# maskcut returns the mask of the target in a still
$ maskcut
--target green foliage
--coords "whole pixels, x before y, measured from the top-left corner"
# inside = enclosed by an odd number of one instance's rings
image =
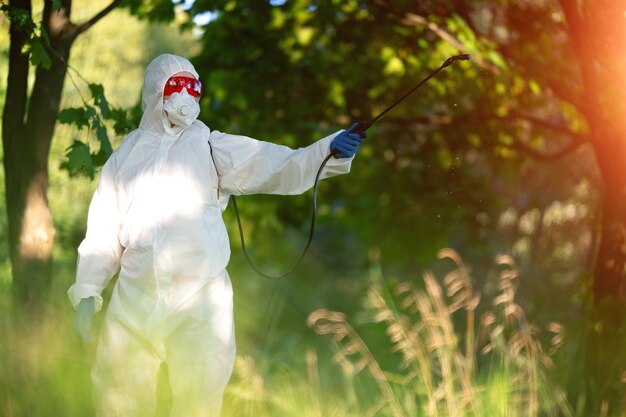
[[[87,129],[87,136],[93,130],[99,146],[97,151],[92,151],[88,142],[82,142],[78,140],[74,140],[73,144],[67,149],[66,160],[61,164],[61,168],[67,170],[70,176],[85,175],[93,179],[95,172],[95,168],[102,166],[106,161],[113,151],[108,132],[106,121],[112,122],[115,133],[119,135],[126,133],[134,127],[129,120],[128,112],[122,109],[110,107],[104,93],[103,85],[89,83],[88,87],[91,95],[91,104],[84,101],[84,107],[66,108],[60,112],[58,118],[59,122],[75,126],[77,130]]]
[[[188,12],[194,17],[211,12],[212,19],[203,27],[202,50],[193,60],[205,86],[201,117],[211,128],[254,136],[295,147],[304,146],[334,130],[347,127],[355,120],[370,119],[453,54],[471,52],[474,60],[448,67],[370,129],[349,177],[322,184],[321,200],[334,202],[323,221],[337,221],[358,238],[380,248],[397,267],[409,272],[427,264],[439,246],[453,246],[485,265],[498,249],[498,244],[521,238],[517,232],[503,234],[498,225],[499,216],[509,207],[525,211],[532,206],[546,208],[554,202],[570,198],[579,180],[593,184],[597,173],[589,168],[590,154],[581,152],[572,156],[568,163],[582,168],[563,177],[563,164],[546,164],[527,158],[525,147],[539,152],[556,150],[569,143],[568,131],[584,124],[580,114],[549,92],[554,78],[559,78],[568,89],[577,82],[567,47],[552,55],[555,40],[566,36],[558,18],[560,10],[552,4],[533,2],[528,8],[515,1],[443,4],[404,2],[344,2],[296,0],[274,5],[270,1],[195,1]],[[298,199],[276,205],[260,200],[254,209],[241,205],[245,216],[271,215],[276,210],[288,212],[287,206],[305,207]],[[293,225],[306,223],[308,215],[305,210],[292,210],[285,218]],[[571,237],[589,230],[591,218],[569,231]],[[519,179],[535,177],[532,188],[517,187]],[[572,272],[584,256],[571,256],[569,267]],[[581,255],[586,249],[579,244],[574,251]],[[531,13],[534,19],[529,25],[524,13]],[[583,199],[574,204],[583,205],[592,200]],[[558,177],[565,181],[558,184],[550,179]],[[513,22],[508,26],[503,16],[508,16]],[[550,267],[540,273],[551,274]]]
[[[109,106],[107,101],[104,95],[104,87],[100,84],[91,84],[91,82],[88,86],[95,104],[99,109],[101,114],[105,119],[109,117]]]
[[[87,116],[87,110],[84,108],[69,108],[61,111],[59,114],[58,118],[61,123],[73,124],[79,129],[85,126],[90,126],[90,117]],[[91,112],[95,114],[95,111]]]
[[[24,30],[28,32],[34,32],[36,25],[32,20],[29,12],[25,9],[13,6],[2,4],[0,7],[0,11],[2,11],[9,20],[14,23],[19,30]]]
[[[2,4],[0,9],[8,19],[15,25],[17,29],[26,32],[27,38],[23,48],[22,52],[30,56],[30,61],[33,66],[41,66],[46,69],[50,68],[52,62],[46,47],[50,44],[49,39],[45,30],[40,24],[36,24],[32,19],[30,12],[24,9],[14,6]]]
[[[46,39],[43,37],[38,38],[32,38],[23,52],[30,55],[31,64],[35,66],[39,66],[40,65],[44,68],[48,69],[51,65],[51,58],[46,50],[42,39]],[[44,32],[42,29],[42,33]]]
[[[175,5],[181,1],[161,0],[128,0],[123,3],[123,7],[127,7],[133,15],[141,19],[146,19],[152,21],[170,21],[174,19],[175,15]]]
[[[76,140],[68,149],[67,155],[68,161],[62,164],[62,168],[67,169],[71,177],[72,176],[82,174],[87,175],[93,179],[95,173],[93,160],[88,145],[82,142]]]

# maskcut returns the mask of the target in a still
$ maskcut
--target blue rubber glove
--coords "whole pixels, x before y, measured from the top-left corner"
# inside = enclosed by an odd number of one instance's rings
[[[76,319],[76,330],[84,342],[93,342],[94,340],[92,329],[93,318],[95,314],[95,301],[94,297],[88,297],[81,300],[77,308]]]
[[[358,123],[354,123],[348,130],[342,132],[334,138],[330,146],[331,152],[338,152],[335,156],[337,158],[349,158],[355,155],[362,141],[365,137],[365,133],[356,133],[352,131],[358,126]]]

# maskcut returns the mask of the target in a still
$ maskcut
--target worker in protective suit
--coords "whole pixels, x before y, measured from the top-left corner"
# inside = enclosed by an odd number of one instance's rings
[[[147,66],[142,93],[143,114],[139,128],[130,133],[104,165],[89,210],[86,237],[78,248],[77,277],[67,294],[77,311],[77,330],[86,339],[90,338],[93,315],[103,307],[102,292],[115,274],[119,271],[100,334],[92,376],[99,417],[112,416],[131,417],[155,415],[157,374],[162,363],[166,363],[172,395],[172,417],[216,417],[220,414],[223,393],[232,372],[235,352],[231,283],[226,268],[230,254],[229,242],[222,216],[229,196],[260,193],[299,194],[312,187],[319,166],[331,150],[339,154],[325,166],[323,178],[349,172],[351,161],[361,142],[360,134],[340,131],[305,148],[294,150],[287,147],[212,130],[197,119],[202,88],[197,72],[188,60],[174,55],[160,55]]]

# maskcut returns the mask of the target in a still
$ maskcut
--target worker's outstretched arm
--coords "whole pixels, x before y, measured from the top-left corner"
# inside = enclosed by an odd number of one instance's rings
[[[352,160],[362,139],[356,134],[345,131],[337,132],[304,148],[295,149],[238,135],[231,135],[215,131],[211,133],[210,142],[216,167],[220,177],[220,188],[224,193],[238,195],[263,193],[268,194],[300,194],[312,187],[320,165],[334,148],[339,153],[338,158],[331,158],[325,167],[321,179],[349,172]]]

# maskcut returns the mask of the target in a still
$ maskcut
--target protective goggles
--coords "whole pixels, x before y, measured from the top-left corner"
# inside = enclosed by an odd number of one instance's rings
[[[168,79],[164,87],[164,96],[169,96],[175,93],[180,93],[185,87],[188,93],[188,94],[194,97],[200,97],[202,93],[202,83],[198,80],[194,78],[190,77],[182,76],[176,76]]]

